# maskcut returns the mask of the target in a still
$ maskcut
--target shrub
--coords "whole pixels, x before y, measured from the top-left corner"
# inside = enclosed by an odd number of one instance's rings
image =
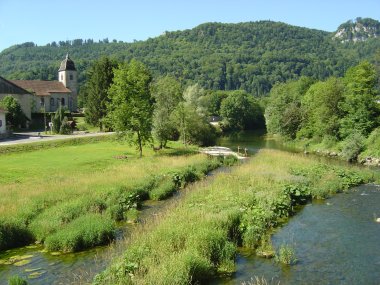
[[[178,188],[176,185],[175,181],[172,180],[171,177],[164,177],[167,179],[163,179],[163,181],[156,187],[150,191],[149,195],[150,199],[155,200],[162,200],[167,198],[173,194]]]
[[[108,243],[115,237],[115,225],[113,221],[103,215],[91,213],[80,217],[70,223],[66,227],[47,237],[45,241],[45,244],[48,250],[54,251],[73,252]]]
[[[7,249],[20,246],[32,242],[33,238],[30,232],[22,222],[15,220],[10,220],[0,219],[0,250]]]
[[[364,144],[365,138],[360,133],[356,132],[348,136],[342,143],[342,157],[351,162],[356,161],[359,154],[363,151],[365,146]]]

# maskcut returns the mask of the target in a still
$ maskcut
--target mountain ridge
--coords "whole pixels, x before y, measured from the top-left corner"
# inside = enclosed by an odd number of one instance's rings
[[[33,42],[13,46],[0,53],[0,75],[9,79],[34,79],[51,80],[56,79],[59,63],[68,51],[79,71],[79,79],[82,83],[86,77],[85,71],[92,61],[104,55],[114,57],[120,60],[129,60],[135,58],[145,63],[155,76],[170,74],[180,79],[184,84],[198,82],[206,89],[232,90],[243,89],[258,96],[266,95],[275,83],[306,76],[322,79],[332,76],[341,76],[351,66],[363,59],[370,59],[380,47],[379,38],[372,38],[365,42],[344,44],[332,39],[330,32],[295,26],[280,22],[265,21],[232,24],[216,23],[203,23],[194,28],[181,31],[164,32],[162,35],[142,41],[128,43],[104,40],[99,43],[88,40],[77,39],[72,41],[53,42],[44,46],[36,46]]]

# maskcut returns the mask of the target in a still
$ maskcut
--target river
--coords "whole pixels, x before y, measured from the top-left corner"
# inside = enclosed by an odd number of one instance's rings
[[[315,201],[311,204],[307,205],[285,225],[274,233],[272,237],[273,245],[277,248],[282,244],[289,244],[294,246],[298,262],[293,266],[281,266],[273,260],[256,257],[253,252],[240,249],[237,258],[237,272],[230,278],[217,279],[213,284],[240,284],[254,276],[263,277],[270,281],[269,284],[324,284],[380,284],[380,224],[374,221],[375,216],[380,216],[380,194],[379,187],[375,185],[364,185],[353,189],[347,194],[339,194],[325,201]],[[123,240],[137,226],[125,224],[119,229],[117,241],[111,246],[98,247],[87,251],[69,254],[55,255],[44,251],[42,247],[32,246],[9,250],[0,254],[0,260],[5,260],[12,256],[26,256],[28,263],[20,266],[0,264],[0,284],[6,284],[8,277],[16,274],[28,280],[29,284],[83,284],[92,280],[93,276],[107,266],[112,258],[119,255],[126,248]],[[274,139],[264,138],[262,133],[247,133],[229,137],[221,138],[217,144],[237,150],[238,145],[241,149],[247,148],[248,154],[252,155],[260,149],[265,148],[270,148],[294,151],[293,149],[285,147]],[[170,201],[155,202],[147,201],[142,211],[141,220],[148,219],[158,212],[164,210],[168,204],[181,198],[180,194]]]

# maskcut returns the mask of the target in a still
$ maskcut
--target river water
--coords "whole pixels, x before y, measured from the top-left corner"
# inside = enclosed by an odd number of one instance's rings
[[[375,185],[364,185],[353,189],[347,194],[339,194],[326,201],[315,201],[311,204],[307,205],[285,225],[271,236],[273,244],[276,249],[282,244],[288,244],[294,247],[298,261],[296,265],[290,266],[281,266],[273,260],[256,257],[253,252],[240,249],[237,259],[237,271],[232,277],[215,280],[214,284],[239,284],[250,280],[253,276],[264,277],[271,284],[326,284],[380,284],[380,223],[375,223],[375,217],[380,217],[380,188]],[[136,225],[123,224],[118,233],[118,239],[112,246],[98,247],[94,249],[78,253],[57,255],[43,251],[43,248],[34,246],[15,249],[0,253],[0,260],[5,260],[12,256],[26,256],[28,263],[20,266],[0,264],[0,284],[6,284],[9,277],[16,274],[28,280],[29,284],[84,284],[91,281],[95,274],[105,269],[113,258],[120,255],[125,249],[125,244],[122,239],[135,230]],[[247,133],[229,137],[221,138],[217,144],[230,147],[234,150],[247,148],[248,154],[252,155],[261,148],[272,148],[293,151],[293,149],[285,147],[274,139],[264,138],[262,133]],[[142,212],[141,221],[150,218],[167,207],[168,201],[153,202],[147,201]],[[180,194],[171,199],[171,203],[181,198]]]

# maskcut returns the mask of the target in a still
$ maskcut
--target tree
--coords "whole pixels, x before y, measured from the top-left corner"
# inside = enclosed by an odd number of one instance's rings
[[[301,77],[300,80],[277,84],[272,88],[265,113],[266,124],[268,132],[274,134],[278,134],[288,138],[294,139],[301,126],[302,121],[301,104],[301,99],[305,94],[313,82],[313,80],[307,77]]]
[[[214,143],[216,136],[216,130],[209,123],[206,116],[206,110],[201,107],[201,100],[205,93],[203,89],[197,84],[187,87],[183,93],[181,102],[177,106],[173,113],[172,118],[176,123],[178,131],[180,134],[180,138],[185,146],[189,143],[201,145],[208,145]]]
[[[379,123],[378,121],[379,113],[378,106],[375,100],[378,94],[377,85],[378,76],[375,67],[370,63],[365,61],[354,67],[348,70],[344,78],[346,85],[346,90],[344,93],[344,102],[340,103],[340,108],[344,115],[340,122],[340,135],[344,138],[351,134],[353,130],[358,132],[365,136],[369,134]]]
[[[29,120],[23,112],[20,105],[19,101],[15,98],[9,95],[3,98],[0,102],[0,106],[1,106],[7,110],[6,119],[9,125],[16,127],[22,127],[26,125],[26,121],[28,121]]]
[[[85,118],[86,122],[98,127],[102,132],[104,123],[104,119],[107,113],[107,103],[110,101],[108,97],[108,90],[112,82],[114,75],[113,71],[117,66],[116,61],[112,60],[107,57],[103,57],[97,61],[95,61],[89,69],[88,74],[88,78],[85,87]]]
[[[301,100],[301,105],[303,120],[301,129],[296,136],[301,137],[306,137],[310,138],[315,137],[322,138],[326,136],[334,137],[338,140],[339,136],[339,122],[342,117],[342,115],[338,107],[342,103],[344,90],[345,87],[341,79],[333,77],[324,82],[318,82],[312,85]]]
[[[152,79],[151,75],[146,66],[133,59],[130,63],[122,63],[114,72],[114,79],[109,90],[110,103],[108,105],[110,111],[108,114],[108,120],[115,130],[122,136],[127,138],[131,143],[135,145],[139,151],[140,157],[142,157],[142,146],[151,141],[153,102],[151,95],[149,86]]]
[[[222,101],[221,108],[221,114],[226,123],[227,123],[228,127],[234,130],[241,130],[250,129],[254,127],[258,127],[260,121],[262,122],[263,111],[262,111],[260,106],[254,97],[250,95],[243,91],[233,91],[227,98]]]
[[[172,138],[176,130],[175,122],[171,119],[171,115],[177,106],[180,101],[182,100],[181,87],[180,83],[174,78],[169,76],[159,78],[153,85],[152,88],[152,95],[155,100],[153,116],[153,132],[155,136],[160,142],[160,147],[165,147],[168,140]]]

